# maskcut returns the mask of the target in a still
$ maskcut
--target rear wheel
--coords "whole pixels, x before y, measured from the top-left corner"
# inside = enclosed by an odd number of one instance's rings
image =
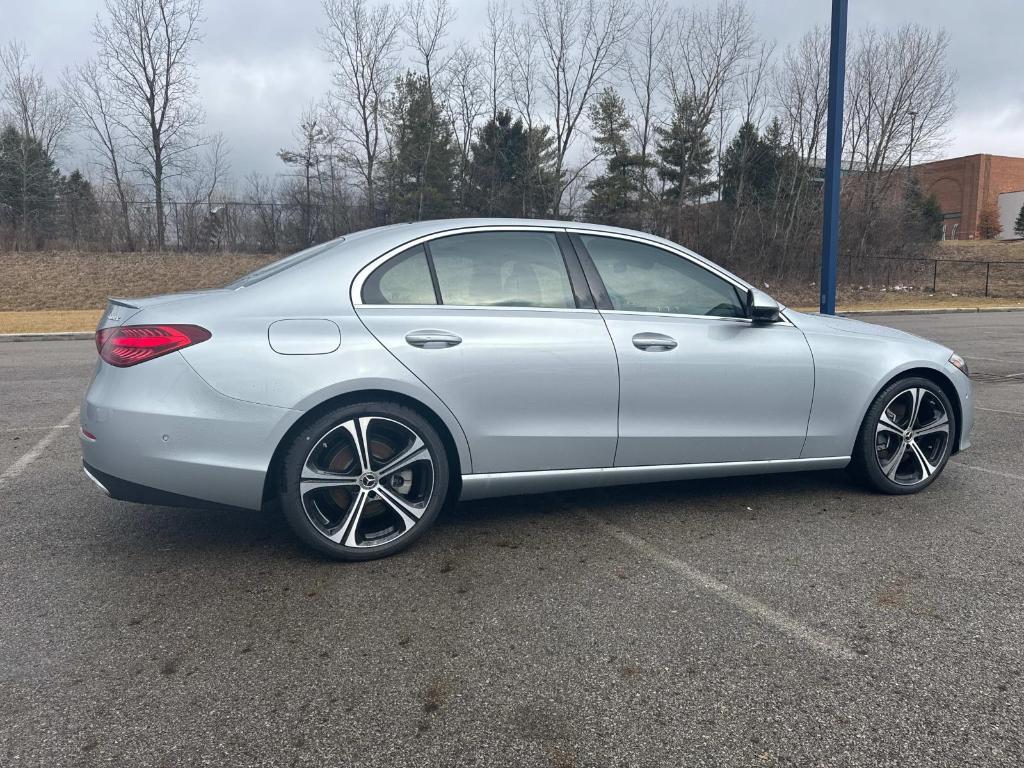
[[[897,494],[915,493],[930,485],[943,470],[951,453],[953,438],[955,434],[954,411],[947,397],[940,387],[926,379],[914,377],[896,381],[881,392],[867,411],[855,449],[854,465],[870,486],[884,493]]]
[[[286,519],[301,539],[321,552],[340,560],[367,560],[391,555],[409,546],[431,526],[445,501],[449,484],[449,466],[443,443],[429,422],[412,409],[390,402],[372,402],[341,407],[307,425],[294,439],[284,459],[280,499]]]

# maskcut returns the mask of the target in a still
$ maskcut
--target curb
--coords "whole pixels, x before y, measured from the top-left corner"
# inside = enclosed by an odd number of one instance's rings
[[[837,311],[838,315],[874,316],[897,315],[959,314],[964,313],[973,313],[1024,312],[1024,306],[1010,306],[1008,307],[967,307],[945,308],[913,308],[878,310],[859,310]]]
[[[8,333],[0,334],[0,343],[7,342],[53,341],[86,340],[91,340],[95,338],[95,332],[42,332],[38,333]]]

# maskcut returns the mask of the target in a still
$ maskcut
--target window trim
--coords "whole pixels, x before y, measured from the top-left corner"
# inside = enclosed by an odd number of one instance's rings
[[[359,270],[351,285],[350,298],[354,308],[430,307],[460,309],[548,311],[566,312],[581,311],[595,312],[596,308],[583,274],[577,254],[569,248],[565,229],[560,227],[517,225],[496,225],[492,226],[466,227],[432,233],[416,238],[386,252]],[[452,236],[468,234],[484,234],[494,232],[539,232],[552,234],[562,259],[574,306],[568,307],[532,307],[489,305],[456,305],[443,303],[430,246],[431,242]],[[363,300],[362,294],[365,283],[371,274],[388,262],[417,246],[423,246],[434,289],[436,303],[432,305],[409,305],[368,303]]]
[[[354,309],[438,309],[592,313],[689,318],[714,321],[753,323],[752,319],[620,310],[612,309],[604,284],[578,236],[586,235],[631,241],[658,248],[685,260],[723,279],[744,293],[751,287],[712,263],[701,259],[681,246],[668,244],[637,234],[580,227],[567,226],[512,224],[494,224],[488,225],[464,226],[425,234],[400,244],[372,260],[358,271],[350,287],[350,300]],[[461,234],[514,231],[543,232],[566,235],[573,252],[581,267],[581,274],[574,271],[570,265],[569,255],[563,246],[563,258],[567,260],[567,269],[574,292],[590,298],[591,306],[572,308],[522,307],[436,304],[432,305],[392,305],[370,304],[362,302],[362,288],[367,277],[378,267],[410,248],[444,237]],[[794,327],[783,306],[779,321],[770,325]],[[574,281],[581,277],[585,279],[578,289]],[[594,282],[588,269],[594,272]],[[609,309],[601,305],[607,301]]]
[[[380,277],[376,280],[377,292],[383,294],[380,290],[380,283],[384,276],[392,269],[400,265],[403,260],[414,258],[422,258],[427,268],[431,283],[431,289],[434,300],[433,304],[400,303],[384,302],[372,302],[367,306],[436,306],[440,304],[440,296],[431,258],[427,244],[412,245],[395,254],[393,258],[368,273],[364,281],[364,291],[368,283],[372,284],[374,275],[381,273]]]
[[[603,314],[688,318],[706,320],[740,322],[753,324],[753,319],[744,317],[732,317],[637,310],[619,310],[614,308],[606,287],[581,237],[581,235],[630,241],[658,249],[676,257],[681,258],[721,279],[729,284],[743,296],[750,288],[713,264],[704,262],[682,249],[675,249],[647,238],[620,233],[578,228],[567,228],[568,232],[582,264],[589,285],[598,302],[598,307]],[[783,307],[779,321],[771,325],[781,325],[792,326]]]

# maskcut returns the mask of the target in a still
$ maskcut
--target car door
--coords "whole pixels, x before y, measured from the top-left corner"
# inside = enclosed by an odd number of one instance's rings
[[[581,233],[573,237],[618,354],[620,377],[619,436],[615,466],[752,461],[799,458],[804,442],[814,386],[814,368],[810,349],[801,332],[785,320],[768,324],[753,323],[745,317],[744,288],[695,260],[643,241]]]
[[[618,375],[614,349],[603,321],[587,293],[580,266],[563,231],[522,229],[462,232],[424,240],[378,265],[363,279],[356,311],[368,329],[455,414],[468,439],[475,473],[612,467],[617,435]]]

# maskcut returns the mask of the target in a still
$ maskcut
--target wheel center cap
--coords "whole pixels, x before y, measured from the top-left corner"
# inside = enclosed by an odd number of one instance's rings
[[[904,433],[904,438],[905,440],[909,440],[913,437],[913,433],[914,434],[912,429],[907,429]]]
[[[366,472],[360,476],[359,481],[360,487],[366,490],[371,490],[377,487],[379,480],[378,475],[373,472]]]

